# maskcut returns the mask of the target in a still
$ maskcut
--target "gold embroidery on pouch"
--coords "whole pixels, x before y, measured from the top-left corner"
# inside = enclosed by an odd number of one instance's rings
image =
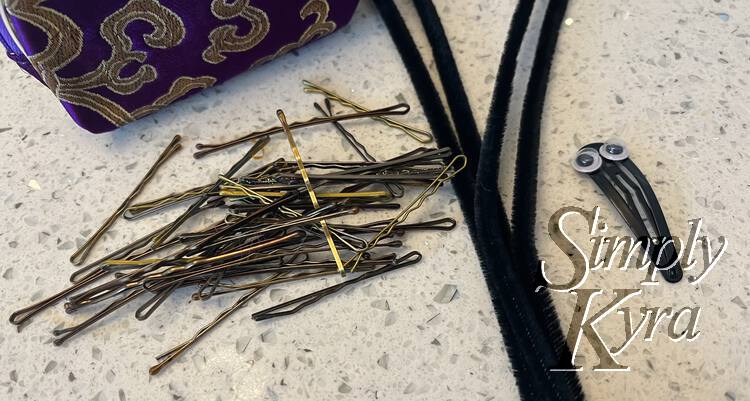
[[[334,21],[328,21],[330,7],[327,0],[310,0],[305,5],[300,12],[300,17],[303,21],[315,14],[316,20],[312,25],[308,27],[297,42],[287,44],[278,50],[275,54],[264,57],[256,61],[253,65],[254,66],[267,62],[283,55],[291,51],[301,47],[313,40],[327,35],[336,30],[337,26]]]
[[[58,90],[58,97],[71,103],[87,107],[99,113],[117,126],[122,126],[136,118],[115,102],[103,96],[90,92],[91,89],[103,87],[122,95],[128,95],[137,92],[146,84],[155,81],[158,74],[154,67],[145,63],[147,56],[145,52],[132,50],[133,42],[124,31],[130,23],[140,20],[150,23],[154,28],[153,32],[144,35],[144,43],[153,48],[169,48],[177,45],[185,38],[185,28],[181,19],[173,12],[155,0],[131,0],[128,4],[105,19],[100,28],[100,34],[112,47],[112,53],[109,59],[102,62],[97,69],[76,78],[60,79],[61,84]],[[126,77],[121,76],[123,69],[134,62],[142,64],[135,73]]]
[[[217,64],[223,62],[227,57],[221,53],[245,52],[252,49],[266,37],[270,29],[270,23],[267,15],[263,10],[250,5],[250,0],[239,0],[231,3],[227,0],[213,0],[211,7],[213,13],[218,19],[226,20],[237,17],[241,17],[249,21],[252,27],[249,33],[243,36],[237,36],[238,27],[234,25],[224,25],[213,30],[209,36],[212,45],[203,52],[203,58],[207,63]]]
[[[80,55],[83,44],[83,35],[81,30],[70,18],[55,10],[40,5],[47,0],[12,0],[6,5],[11,14],[41,29],[47,36],[48,43],[46,49],[28,58],[48,86],[61,100],[93,110],[116,126],[121,126],[171,103],[194,89],[210,87],[217,79],[209,76],[197,77],[181,77],[174,81],[169,91],[150,104],[129,112],[112,100],[90,90],[102,87],[121,95],[129,95],[140,91],[144,85],[157,79],[158,73],[152,65],[146,64],[147,52],[133,50],[133,41],[125,32],[128,25],[137,20],[148,22],[153,26],[153,31],[143,36],[144,42],[152,48],[163,49],[174,47],[182,42],[186,34],[185,27],[179,16],[155,0],[131,0],[123,7],[105,19],[100,27],[100,34],[113,49],[109,59],[101,62],[95,70],[73,78],[58,77],[57,72]],[[136,72],[128,76],[122,76],[122,71],[132,63],[140,63]]]
[[[134,93],[141,89],[144,84],[154,81],[157,77],[157,70],[152,66],[145,63],[147,56],[147,52],[132,50],[133,42],[124,31],[130,23],[140,20],[150,23],[154,28],[153,32],[143,35],[144,43],[153,48],[165,49],[176,46],[185,38],[185,28],[180,18],[170,10],[162,6],[155,0],[131,0],[128,4],[105,19],[100,27],[100,34],[113,49],[109,59],[101,62],[97,69],[79,77],[60,80],[67,91],[84,90],[99,87],[106,87],[116,93],[125,95]],[[127,77],[121,77],[122,70],[133,62],[142,64],[135,73]]]
[[[197,78],[187,77],[180,77],[173,83],[168,93],[160,97],[150,105],[141,107],[132,113],[132,116],[137,119],[156,111],[178,100],[182,97],[186,95],[191,91],[197,89],[204,89],[214,85],[217,79],[211,76],[202,76]]]
[[[83,45],[83,34],[79,27],[67,16],[49,8],[40,5],[46,0],[8,0],[5,5],[10,14],[35,26],[46,33],[48,43],[45,49],[27,58],[48,87],[55,93],[58,86],[58,81],[56,72],[80,55]]]

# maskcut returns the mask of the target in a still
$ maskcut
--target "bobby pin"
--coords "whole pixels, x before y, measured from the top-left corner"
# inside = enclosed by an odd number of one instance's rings
[[[151,237],[160,231],[158,230],[146,236],[82,268],[77,270],[71,275],[70,280],[73,285],[45,299],[34,304],[16,311],[11,315],[9,319],[12,324],[20,326],[31,319],[34,316],[57,303],[66,297],[74,293],[106,276],[110,271],[107,267],[107,261],[113,258],[121,257],[125,257],[135,250],[142,247],[148,243]],[[136,259],[148,255],[143,253],[142,255],[132,256],[131,258]]]
[[[380,162],[331,162],[311,161],[304,163],[308,168],[331,169],[341,169],[348,173],[352,173],[383,169],[390,167],[395,167],[442,166],[444,159],[451,156],[451,152],[449,148],[441,148],[437,149],[429,148],[418,148],[411,151],[393,158]],[[288,172],[295,167],[294,162],[288,161],[282,159],[273,163],[278,172]]]
[[[215,182],[198,187],[195,187],[182,192],[172,194],[152,200],[132,205],[127,209],[123,217],[129,220],[136,219],[177,204],[200,196],[204,194],[212,188]],[[275,164],[279,160],[276,160],[246,175],[245,178],[259,178],[266,174],[269,170],[273,169]]]
[[[73,272],[70,277],[70,281],[74,283],[85,279],[90,275],[92,271],[96,272],[107,260],[125,258],[127,257],[137,250],[142,248],[149,244],[153,238],[166,227],[159,228],[161,229],[156,230],[113,252],[90,264],[80,268]]]
[[[200,253],[214,241],[237,230],[238,229],[244,227],[259,217],[264,215],[286,205],[286,204],[296,200],[303,192],[298,190],[287,193],[287,195],[269,204],[263,206],[257,210],[225,226],[194,244],[187,247],[178,253],[178,257],[184,257]]]
[[[298,272],[295,274],[287,277],[276,279],[271,283],[276,285],[332,276],[339,276],[336,264],[332,261],[326,269],[316,269],[313,271]],[[239,285],[231,284],[219,284],[211,296],[221,296],[244,291],[264,286],[264,283],[252,282],[251,283]],[[193,294],[191,299],[196,300],[201,300],[208,299],[205,294],[197,292]],[[266,270],[274,271],[289,270],[283,266],[282,268],[270,269]],[[366,268],[362,271],[372,271]],[[304,269],[294,269],[296,270],[305,270]]]
[[[449,163],[448,163],[438,177],[427,187],[401,212],[388,223],[369,243],[368,247],[364,250],[358,253],[346,262],[346,266],[352,271],[356,270],[357,265],[362,259],[366,251],[372,248],[381,240],[389,236],[395,227],[404,222],[413,211],[421,207],[425,200],[437,192],[441,185],[450,180],[466,167],[467,161],[465,155],[458,155]],[[460,162],[459,166],[454,166]]]
[[[356,137],[350,132],[338,121],[334,121],[332,124],[362,158],[368,162],[375,162],[376,160],[368,151],[364,145],[356,139]],[[314,107],[326,117],[333,117],[334,115],[330,99],[326,98],[324,102],[325,106],[325,109],[317,103],[314,103]]]
[[[328,296],[332,295],[346,287],[388,272],[418,263],[421,260],[422,256],[419,252],[413,251],[385,266],[368,272],[363,273],[357,277],[332,286],[306,295],[274,306],[252,314],[252,318],[256,321],[267,320],[273,318],[294,314]]]
[[[299,170],[311,201],[315,209],[319,209],[320,207],[316,195],[309,178],[300,154],[289,125],[287,122],[285,114],[282,110],[277,110],[277,116],[287,137],[290,147],[297,162]],[[322,218],[319,222],[331,249],[331,252],[337,264],[339,272],[343,275],[344,273],[344,267],[328,226],[326,220]]]
[[[193,216],[197,209],[203,205],[210,195],[210,193],[218,190],[222,182],[221,180],[217,180],[213,187],[205,193],[171,224],[161,233],[154,238],[153,245],[157,246],[173,233],[188,219]],[[231,177],[235,174],[250,160],[267,145],[270,139],[266,136],[260,138],[246,154],[228,170],[224,176]]]
[[[369,192],[325,192],[316,194],[318,198],[327,199],[339,199],[343,198],[356,199],[373,199],[377,200],[384,199],[386,200],[391,199],[389,192],[379,191],[371,191]],[[247,195],[244,192],[230,189],[223,189],[218,193],[222,196],[229,197],[243,197]],[[256,191],[258,195],[270,198],[278,198],[284,196],[285,192]]]
[[[176,289],[181,287],[184,283],[184,280],[179,280],[160,290],[139,307],[137,309],[135,313],[135,318],[140,321],[143,321],[149,318]]]
[[[272,280],[269,284],[281,284],[324,277],[334,275],[338,275],[338,270],[335,261],[327,261],[325,262],[315,262],[298,264],[298,265],[291,264],[279,267],[267,267],[256,270],[252,270],[245,272],[233,273],[227,273],[226,276],[230,277],[234,277],[267,273],[290,273],[294,272],[296,273]],[[210,297],[200,289],[191,296],[193,300],[202,300],[210,299],[211,296],[219,296],[261,287],[266,285],[267,281],[255,281],[245,284],[230,284],[216,283]],[[395,255],[390,255],[376,260],[368,260],[363,263],[361,272],[369,272],[390,264],[395,260]]]
[[[337,102],[344,106],[359,112],[365,112],[370,111],[365,107],[332,91],[315,84],[303,79],[304,93],[316,93],[323,94],[326,98]],[[412,138],[421,143],[430,143],[435,140],[432,133],[383,116],[376,116],[372,118],[378,120],[391,127],[400,130]]]
[[[170,293],[187,283],[206,281],[204,277],[208,276],[207,284],[202,285],[192,299],[205,300],[216,294],[222,294],[255,288],[263,283],[256,282],[242,285],[226,285],[220,283],[222,277],[234,277],[263,274],[312,270],[317,270],[307,273],[290,276],[273,282],[274,284],[324,276],[338,272],[336,263],[332,261],[324,262],[311,262],[289,263],[279,266],[265,264],[261,265],[252,265],[246,266],[244,262],[240,261],[193,271],[177,272],[160,278],[152,284],[153,279],[149,279],[149,283],[144,283],[144,287],[149,291],[158,293],[140,308],[137,316],[138,320],[147,318]],[[389,263],[394,259],[396,255],[389,255],[381,258],[367,260],[362,262],[364,272],[379,265]],[[220,292],[213,293],[219,287],[224,288]],[[203,292],[208,288],[209,294]]]
[[[227,262],[222,264],[199,267],[190,267],[183,270],[175,269],[170,271],[147,277],[143,281],[143,286],[147,291],[156,292],[179,281],[188,284],[205,280],[205,277],[213,277],[218,274],[224,275],[228,278],[266,273],[271,273],[281,271],[293,270],[298,267],[287,269],[293,263],[283,264],[268,264],[277,259],[292,256],[290,260],[294,261],[301,255],[306,255],[311,252],[301,251],[281,254],[257,254],[250,258]],[[315,250],[312,252],[320,252],[320,250]]]
[[[370,111],[339,115],[328,117],[316,117],[306,121],[300,122],[296,122],[289,124],[290,129],[295,129],[307,127],[339,121],[394,115],[404,115],[408,113],[410,109],[409,105],[402,103],[391,106]],[[283,127],[278,126],[264,130],[254,132],[227,142],[218,144],[204,144],[200,143],[195,146],[200,151],[196,151],[193,155],[196,159],[201,158],[209,154],[235,146],[239,144],[266,136],[284,132]]]
[[[53,342],[54,345],[59,346],[69,339],[82,331],[128,303],[142,294],[145,290],[138,289],[131,292],[123,298],[115,301],[102,310],[98,312],[90,318],[79,324],[68,328],[53,330],[53,335],[57,337]]]
[[[11,314],[9,319],[10,323],[19,326],[19,332],[21,326],[36,315],[60,301],[69,295],[74,293],[104,276],[106,272],[100,271],[93,275],[90,275],[87,279],[77,282],[65,289],[52,296],[27,307],[18,310]]]
[[[106,232],[125,211],[133,200],[137,197],[146,185],[155,175],[158,169],[175,153],[182,147],[181,142],[181,137],[176,135],[154,164],[132,192],[115,211],[91,237],[71,256],[70,261],[75,265],[80,265],[86,260],[93,247]]]
[[[449,148],[442,148],[440,149],[421,149],[413,151],[401,156],[382,162],[376,164],[349,169],[346,173],[351,174],[382,171],[390,168],[394,168],[408,166],[416,163],[420,164],[424,163],[437,164],[438,160],[442,169],[442,159],[451,155]],[[332,173],[333,175],[337,173]]]
[[[269,265],[254,266],[250,269],[244,269],[238,272],[226,271],[222,271],[227,278],[273,273],[297,273],[278,278],[272,280],[271,284],[278,284],[304,280],[338,274],[338,270],[335,261],[324,261],[318,262],[306,261],[308,262],[292,263],[281,266],[267,266]],[[259,287],[270,282],[264,280],[241,284],[227,284],[216,282],[215,287],[221,290],[216,290],[210,295],[223,295],[235,292],[242,291]],[[362,272],[372,271],[391,264],[397,259],[395,253],[383,256],[369,259],[362,263]],[[191,296],[193,300],[205,300],[211,298],[200,290]]]
[[[252,254],[268,248],[273,247],[297,239],[303,238],[305,234],[301,231],[295,231],[263,242],[242,247],[233,251],[210,256],[194,258],[190,263],[193,266],[197,266],[236,258]]]
[[[303,217],[295,219],[280,219],[278,223],[272,224],[264,228],[250,231],[249,233],[236,235],[224,240],[216,242],[216,244],[221,244],[225,242],[245,239],[267,233],[317,222],[323,220],[356,214],[359,212],[359,209],[354,207],[322,215],[316,215],[307,217]]]
[[[139,249],[140,252],[125,256],[128,259],[111,258],[103,261],[98,267],[102,270],[110,272],[114,272],[139,268],[153,264],[164,260],[160,258],[146,258],[165,250],[178,245],[182,245],[202,239],[211,234],[226,224],[222,221],[220,224],[212,226],[207,229],[196,232],[181,234],[162,244],[157,247],[150,247],[143,249]]]
[[[150,291],[156,291],[160,288],[165,287],[164,280],[171,281],[179,279],[181,280],[199,276],[218,271],[222,272],[228,269],[235,269],[240,268],[245,269],[249,268],[252,269],[251,273],[256,274],[256,269],[260,267],[255,265],[256,263],[285,257],[286,256],[313,252],[317,252],[320,250],[312,249],[308,246],[303,249],[299,249],[295,252],[283,254],[271,254],[264,256],[254,256],[250,259],[241,258],[236,261],[232,261],[219,265],[214,265],[204,268],[198,268],[200,260],[197,260],[184,267],[178,266],[171,268],[166,272],[146,274],[146,281],[143,282],[143,286]],[[391,241],[393,242],[378,244],[381,246],[394,246],[399,247],[402,245],[400,241]],[[155,286],[149,283],[157,282],[153,280],[163,283]],[[292,262],[288,260],[287,264]],[[260,248],[255,249],[260,251]]]
[[[400,166],[413,165],[419,165],[438,166],[441,159],[447,155],[447,149],[436,150],[432,149],[418,149],[382,163],[364,162],[306,162],[305,166],[310,168],[331,169],[344,169],[349,173],[364,173],[370,171],[379,171]],[[187,200],[202,196],[213,187],[212,183],[146,202],[132,205],[123,216],[127,219],[135,219]],[[258,171],[235,180],[250,185],[257,189],[270,189],[274,188],[283,189],[297,188],[299,185],[258,185],[256,181],[274,169],[281,171],[291,171],[292,166],[296,169],[296,162],[287,162],[280,159],[265,166]],[[399,190],[394,196],[403,196],[403,190]],[[395,183],[399,179],[391,177]],[[390,191],[393,195],[394,191],[392,187]]]
[[[83,308],[97,304],[103,301],[109,300],[129,291],[139,287],[138,277],[143,273],[140,271],[134,271],[134,272],[119,276],[115,275],[113,279],[88,289],[81,293],[72,295],[64,305],[66,313],[73,313]]]
[[[404,232],[412,230],[433,231],[451,231],[456,227],[457,223],[455,219],[451,218],[444,218],[440,219],[411,224],[399,224],[394,227],[393,232],[403,235]],[[336,224],[331,226],[344,231],[355,233],[377,233],[382,230],[381,226],[385,226],[391,222],[388,220],[384,220],[358,225],[352,225]]]
[[[343,126],[340,122],[337,121],[332,123],[339,132],[365,161],[373,163],[376,162],[375,157],[371,155],[363,144],[357,140],[355,136]],[[314,103],[315,108],[325,116],[330,117],[334,116],[331,100],[327,98],[324,101],[325,109],[317,103]],[[389,183],[384,184],[392,197],[401,197],[404,193],[404,188],[397,184]]]
[[[252,289],[245,294],[238,298],[232,306],[222,312],[208,324],[196,332],[195,335],[188,340],[166,352],[156,357],[158,363],[148,370],[151,375],[157,375],[162,369],[173,361],[204,336],[220,324],[220,323],[240,309],[246,306],[248,302],[254,298],[271,284],[267,285]],[[285,273],[279,273],[270,278],[271,279],[282,277]]]
[[[36,315],[68,296],[98,280],[105,276],[107,272],[102,270],[103,264],[109,259],[127,256],[134,250],[146,245],[149,241],[159,230],[157,230],[146,236],[141,238],[126,246],[109,254],[98,260],[84,267],[77,270],[71,275],[70,280],[73,285],[45,299],[34,304],[16,311],[10,316],[9,320],[12,324],[20,326]]]
[[[362,251],[367,244],[367,243],[355,237],[351,237],[350,235],[343,233],[335,232],[335,230],[329,230],[334,232],[334,234],[339,240],[344,242],[347,247],[357,252]],[[348,236],[352,239],[359,241],[362,245],[358,248],[356,248],[352,245],[343,239],[342,236]],[[240,189],[249,195],[251,191],[239,184],[235,183],[233,187]],[[439,153],[443,150],[437,150],[439,151],[427,152],[428,153]],[[389,162],[392,164],[397,162]],[[256,193],[252,195],[258,196]],[[415,154],[412,158],[417,156]],[[307,183],[305,184],[309,183],[309,179]]]
[[[349,204],[356,207],[361,210],[395,210],[400,209],[401,205],[397,203],[365,203],[353,202]],[[237,205],[231,205],[227,207],[234,213],[241,214],[256,210],[261,206],[257,205],[243,205],[239,204]],[[297,210],[304,210],[312,208],[312,203],[297,202],[295,203],[291,203],[286,207]]]
[[[364,181],[385,182],[389,181],[398,182],[402,182],[418,184],[423,181],[429,182],[433,180],[435,175],[433,171],[420,174],[386,173],[374,175],[356,174],[312,174],[308,175],[309,179],[314,180],[340,181],[351,182]],[[281,174],[280,177],[287,178],[294,178],[299,176],[296,174]]]
[[[212,187],[212,183],[201,187],[192,188],[181,193],[168,195],[164,197],[141,203],[131,205],[122,216],[127,220],[133,220],[164,209],[170,206],[201,196]]]

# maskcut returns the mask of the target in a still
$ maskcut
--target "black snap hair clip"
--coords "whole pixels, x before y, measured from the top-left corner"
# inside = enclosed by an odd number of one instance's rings
[[[612,140],[605,143],[593,143],[583,146],[577,153],[572,162],[574,169],[581,173],[588,174],[609,199],[626,222],[631,230],[641,242],[642,246],[648,251],[645,241],[651,241],[654,245],[665,244],[662,255],[666,263],[659,264],[660,246],[650,247],[650,259],[656,267],[674,265],[670,269],[659,269],[666,281],[673,283],[679,282],[684,274],[679,262],[675,262],[678,255],[671,236],[667,222],[654,191],[643,173],[630,158],[627,147],[619,141]]]

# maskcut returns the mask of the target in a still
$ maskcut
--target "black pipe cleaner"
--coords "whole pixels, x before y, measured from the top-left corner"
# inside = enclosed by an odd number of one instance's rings
[[[527,399],[583,399],[577,375],[573,372],[550,372],[550,368],[558,366],[560,359],[570,355],[554,307],[546,292],[535,293],[535,286],[529,285],[533,269],[539,270],[537,262],[529,269],[519,256],[528,254],[521,249],[534,244],[519,244],[518,225],[513,224],[513,236],[508,235],[508,224],[498,187],[501,154],[518,56],[533,7],[533,1],[520,1],[514,14],[501,62],[481,152],[476,197],[478,247],[499,319],[503,323],[504,337],[515,336],[515,340],[511,339],[509,348],[522,396]],[[545,16],[527,91],[524,114],[530,115],[542,109],[547,76],[544,66],[549,70],[561,19],[566,7],[565,1],[552,1]],[[533,232],[533,222],[528,226],[521,228],[521,232]],[[519,149],[518,160],[529,154]],[[517,169],[517,177],[530,173]],[[524,205],[530,209],[534,208],[535,202]],[[519,139],[519,148],[528,143]],[[513,265],[502,260],[506,258],[514,261]],[[536,156],[531,160],[524,160],[523,163],[536,161]],[[522,130],[519,136],[527,135]],[[521,203],[515,197],[515,204]],[[528,107],[535,102],[535,107]]]
[[[467,95],[451,48],[437,10],[431,0],[413,0],[430,44],[441,82],[460,144],[468,161],[467,168],[470,172],[471,178],[476,176],[481,144],[481,139],[473,112]]]
[[[456,154],[464,154],[464,150],[455,134],[452,126],[434,83],[415,43],[393,0],[375,0],[374,3],[378,9],[401,56],[437,142],[440,147],[448,147]],[[473,238],[474,232],[474,212],[473,208],[474,188],[474,175],[466,169],[454,179],[453,184],[470,232]]]
[[[458,192],[468,184],[456,182],[457,191],[466,217],[475,212],[475,245],[482,264],[495,309],[522,398],[533,400],[576,400],[584,398],[575,372],[551,372],[550,368],[558,365],[560,346],[564,341],[554,309],[546,293],[537,294],[529,290],[529,275],[514,264],[509,227],[498,188],[499,160],[518,56],[535,1],[520,1],[514,13],[499,71],[491,110],[477,168],[475,207],[468,212],[467,197]],[[400,53],[425,109],[441,108],[442,112],[431,110],[437,115],[445,115],[442,104],[414,42],[392,1],[375,0]],[[436,29],[434,9],[414,0],[431,43],[446,93],[458,90],[455,65],[443,53],[451,47],[439,43],[446,40],[442,27]],[[540,41],[552,40],[551,46],[540,46],[532,75],[546,80],[560,24],[556,22],[565,11],[566,2],[552,2],[545,17]],[[452,106],[454,122],[462,107],[468,106],[468,100],[459,96]],[[463,149],[472,149],[462,134],[458,146]],[[531,91],[537,95],[542,87],[546,92],[546,82]],[[550,331],[551,322],[557,327]],[[543,93],[539,104],[543,105]],[[542,65],[547,62],[546,72]]]

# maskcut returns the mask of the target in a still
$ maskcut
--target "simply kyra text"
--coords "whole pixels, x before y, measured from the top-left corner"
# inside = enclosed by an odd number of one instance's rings
[[[553,214],[548,223],[550,237],[572,262],[573,272],[565,282],[556,282],[550,278],[549,265],[541,261],[541,272],[548,290],[558,292],[567,292],[576,296],[576,307],[568,330],[567,341],[572,354],[570,361],[562,361],[554,370],[580,370],[575,361],[582,338],[586,339],[597,354],[599,363],[592,368],[596,371],[629,370],[628,366],[620,364],[615,358],[629,346],[640,333],[644,332],[644,341],[651,341],[659,325],[663,320],[669,338],[675,342],[683,340],[693,341],[701,334],[697,327],[700,314],[700,306],[678,308],[640,307],[641,321],[634,321],[629,308],[621,306],[630,299],[642,293],[642,288],[628,289],[612,289],[614,298],[598,311],[592,311],[592,301],[605,290],[581,288],[592,271],[600,271],[636,269],[646,274],[639,286],[659,285],[656,272],[661,269],[668,269],[679,263],[684,271],[697,273],[688,277],[688,282],[693,285],[701,283],[715,267],[726,250],[729,241],[723,236],[718,237],[718,249],[712,249],[711,239],[706,235],[701,235],[702,219],[689,220],[690,232],[687,242],[676,236],[669,238],[634,238],[626,236],[606,236],[608,225],[601,221],[599,206],[590,211],[577,207],[564,207]],[[617,347],[606,344],[597,331],[596,325],[613,312],[624,315],[624,339]],[[581,222],[575,217],[584,217],[593,247],[588,251],[571,237],[571,228]],[[672,243],[677,254],[670,260],[665,260],[665,247]],[[702,249],[702,264],[697,259],[698,248]],[[687,325],[682,331],[676,328]],[[651,258],[655,254],[656,264]]]

